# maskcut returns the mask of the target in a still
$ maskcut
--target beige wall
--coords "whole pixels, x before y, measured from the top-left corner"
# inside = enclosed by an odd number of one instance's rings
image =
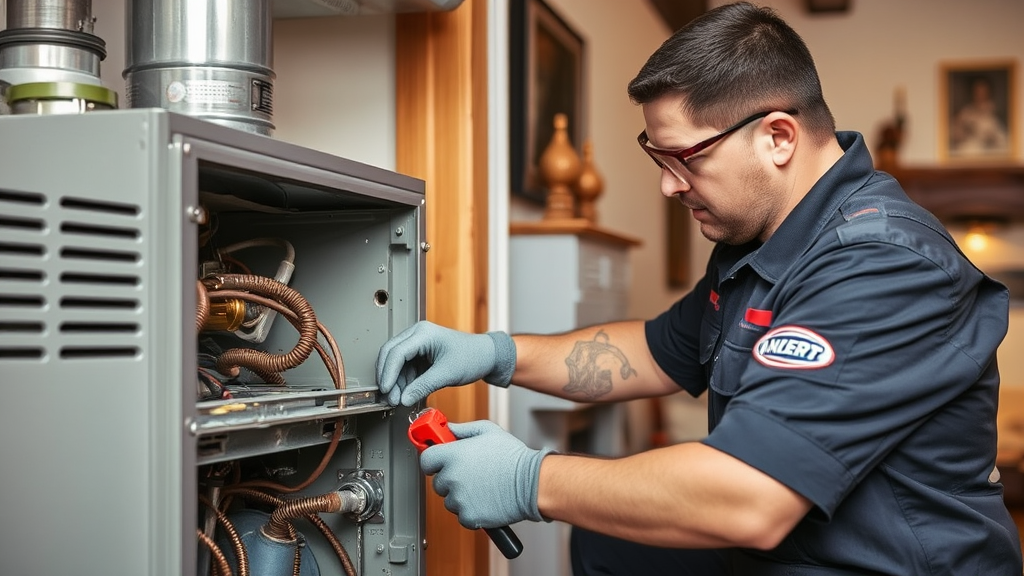
[[[656,315],[683,293],[668,289],[666,279],[666,263],[664,199],[658,191],[659,172],[636,144],[636,135],[644,128],[641,110],[630,102],[626,94],[626,86],[649,56],[669,36],[669,30],[648,2],[636,0],[548,0],[549,4],[576,30],[584,37],[586,56],[585,68],[587,109],[585,132],[592,139],[596,165],[605,178],[605,194],[598,200],[599,224],[612,230],[643,239],[643,245],[631,252],[632,277],[629,314],[633,318],[646,318]]]
[[[842,15],[809,15],[803,10],[804,0],[767,0],[804,36],[818,64],[826,96],[841,128],[861,131],[874,143],[879,124],[891,116],[894,89],[905,87],[910,118],[903,157],[907,163],[930,164],[937,160],[939,62],[1011,57],[1024,64],[1024,46],[1019,29],[1024,19],[1024,2],[1013,0],[852,0],[850,11]],[[635,145],[635,136],[642,126],[641,112],[626,99],[625,86],[653,50],[667,37],[669,31],[644,0],[548,0],[585,38],[588,55],[588,133],[594,141],[596,161],[606,180],[605,194],[599,202],[600,225],[643,239],[643,247],[634,250],[630,315],[641,319],[658,313],[683,293],[665,287],[665,230],[656,172]],[[383,167],[394,165],[393,18],[385,15],[278,22],[275,27],[276,137]],[[93,0],[97,34],[107,42],[108,56],[102,65],[103,82],[124,96],[124,0]],[[1011,332],[999,353],[1006,383],[1024,384],[1024,308],[1015,306],[1011,313]],[[1024,257],[1024,231],[1016,227],[999,233],[995,250],[971,255],[983,269],[1021,267]],[[693,231],[691,277],[699,275],[710,246]],[[538,219],[537,207],[512,201],[511,219]],[[1023,68],[1018,70],[1017,105],[1024,112]],[[1018,115],[1018,132],[1024,132],[1024,113]],[[504,10],[504,0],[491,0],[496,10]]]
[[[390,15],[364,15],[351,17],[330,17],[276,20],[274,24],[274,70],[276,74],[274,101],[275,138],[387,169],[393,169],[395,164],[394,63],[394,17]],[[94,33],[106,42],[107,57],[101,64],[101,79],[104,85],[116,91],[123,103],[125,83],[121,75],[125,66],[125,5],[132,0],[92,0],[93,13],[97,20]],[[4,0],[0,0],[0,25],[5,19]]]
[[[802,34],[817,62],[825,92],[840,128],[863,131],[874,143],[879,122],[891,115],[892,95],[897,85],[906,88],[909,115],[907,137],[901,160],[909,164],[932,165],[938,161],[940,65],[946,62],[967,62],[1012,58],[1018,62],[1016,97],[1018,134],[1024,132],[1024,94],[1021,85],[1024,45],[1020,29],[1024,19],[1024,3],[1019,0],[899,0],[853,0],[851,13],[841,17],[808,15],[802,10],[803,0],[767,0]],[[990,248],[978,254],[964,249],[978,266],[990,273],[1009,268],[1024,268],[1024,226],[1016,225],[998,232]],[[1010,315],[1010,331],[998,353],[1004,383],[1024,387],[1024,303],[1013,303]],[[965,232],[961,227],[950,229],[960,242]],[[1019,145],[1017,162],[1024,161],[1024,151]],[[723,4],[722,0],[712,0],[711,5]]]
[[[360,16],[276,20],[274,24],[275,112],[275,138],[391,170],[395,168],[395,141],[394,17],[390,15],[366,15]]]
[[[902,153],[902,161],[916,164],[937,162],[938,156],[939,65],[943,62],[959,62],[1011,58],[1024,61],[1024,42],[1021,35],[1021,25],[1024,21],[1024,3],[1019,0],[850,0],[851,9],[842,15],[810,14],[804,10],[805,0],[762,0],[761,4],[772,6],[802,35],[817,63],[825,95],[840,128],[862,131],[874,144],[880,122],[892,116],[893,94],[898,86],[906,90],[909,113],[906,139]],[[1024,104],[1024,93],[1017,89],[1018,106]],[[724,0],[708,0],[711,6],[726,4]],[[1024,119],[1018,114],[1018,131]]]
[[[808,15],[803,0],[766,0],[760,3],[774,7],[804,38],[816,60],[826,96],[840,129],[861,131],[872,145],[881,123],[892,117],[894,91],[899,87],[905,89],[910,117],[902,156],[903,162],[928,165],[937,162],[939,62],[1013,58],[1024,64],[1024,47],[1019,28],[1024,19],[1024,3],[1017,0],[853,0],[849,11],[841,15]],[[641,113],[626,99],[625,86],[650,54],[669,34],[644,1],[637,0],[547,0],[585,37],[589,60],[589,132],[594,139],[596,162],[607,178],[605,195],[600,201],[601,225],[644,239],[644,245],[634,251],[630,315],[646,318],[668,307],[681,293],[665,288],[665,231],[656,173],[634,143],[642,124]],[[1024,356],[1018,352],[1024,344],[1024,306],[1011,310],[1011,331],[999,353],[1006,383],[1024,385]],[[970,256],[984,269],[1019,267],[1024,263],[1024,233],[1016,227],[999,233],[995,250]],[[691,277],[700,275],[710,246],[693,231]],[[527,218],[540,215],[515,202],[512,215]],[[1017,107],[1024,112],[1024,91],[1020,87],[1022,69],[1018,71]],[[1024,114],[1018,114],[1018,132],[1024,131]],[[710,0],[713,7],[727,2]],[[953,230],[961,238],[963,230]]]

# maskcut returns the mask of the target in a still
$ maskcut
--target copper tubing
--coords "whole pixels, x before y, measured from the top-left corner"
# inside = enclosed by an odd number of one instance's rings
[[[346,380],[345,375],[344,364],[336,340],[324,325],[318,321],[317,328],[323,335],[331,349],[332,358],[328,357],[322,346],[315,342],[314,347],[324,363],[337,389],[344,389]],[[238,291],[225,290],[216,292],[214,298],[242,299],[271,309],[281,314],[294,326],[298,328],[298,319],[294,312],[273,300]]]
[[[262,528],[263,532],[270,538],[281,541],[288,541],[288,529],[291,525],[290,520],[310,514],[320,512],[337,512],[341,510],[342,500],[337,491],[327,494],[300,499],[288,502],[274,511],[269,520]]]
[[[213,540],[197,528],[197,533],[199,540],[209,548],[216,562],[216,570],[217,574],[226,575],[231,576],[231,570],[226,558],[223,553]]]
[[[345,548],[337,538],[329,526],[317,514],[310,514],[305,518],[320,530],[322,534],[324,534],[332,548],[338,557],[341,563],[346,576],[357,576],[355,568]]]
[[[315,526],[322,534],[331,546],[340,561],[346,576],[358,576],[350,557],[346,550],[332,530],[317,514],[306,514],[305,519]],[[243,498],[257,500],[262,503],[277,506],[283,506],[285,501],[275,496],[257,490],[237,488],[229,488],[230,492]]]
[[[293,350],[285,354],[275,354],[247,348],[236,348],[225,351],[217,360],[217,370],[223,374],[233,376],[238,374],[238,367],[243,366],[252,370],[269,382],[277,384],[285,383],[279,373],[301,364],[313,352],[317,331],[317,321],[312,307],[300,293],[273,279],[254,275],[244,275],[224,274],[215,277],[216,283],[208,288],[214,292],[221,290],[240,290],[277,300],[296,313],[299,323],[299,340]]]
[[[209,508],[215,513],[217,520],[225,531],[234,550],[238,565],[238,576],[248,576],[250,572],[247,551],[237,531],[226,515],[219,510],[205,496],[199,496],[199,501]]]
[[[323,457],[317,468],[308,476],[306,480],[296,486],[291,487],[278,483],[265,480],[251,480],[239,483],[236,487],[241,488],[253,488],[258,487],[272,490],[283,493],[292,493],[297,492],[309,486],[321,475],[328,465],[336,450],[342,436],[343,422],[339,419],[335,424],[334,432]]]
[[[202,331],[202,329],[206,322],[210,311],[210,302],[206,287],[202,282],[197,280],[196,284],[197,294],[197,306],[196,329],[197,334]]]

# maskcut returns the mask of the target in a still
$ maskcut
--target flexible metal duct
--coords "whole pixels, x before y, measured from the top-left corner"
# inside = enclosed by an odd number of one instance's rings
[[[127,107],[159,107],[251,132],[270,136],[273,130],[272,18],[270,0],[132,0],[127,4],[126,67],[124,71]]]

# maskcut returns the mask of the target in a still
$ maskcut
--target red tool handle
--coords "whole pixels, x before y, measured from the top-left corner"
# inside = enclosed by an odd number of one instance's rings
[[[412,421],[408,431],[409,440],[421,452],[432,445],[450,442],[457,440],[448,427],[448,422],[443,413],[433,408],[427,408],[411,416]],[[513,559],[519,556],[523,550],[523,545],[509,525],[495,528],[488,528],[484,530],[504,556],[509,559]]]
[[[448,427],[448,422],[443,413],[433,408],[427,408],[414,415],[415,419],[411,424],[408,431],[409,439],[420,452],[433,445],[457,440]]]

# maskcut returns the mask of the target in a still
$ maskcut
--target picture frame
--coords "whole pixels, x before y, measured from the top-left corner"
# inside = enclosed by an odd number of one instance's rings
[[[1009,161],[1016,158],[1019,137],[1017,133],[1016,64],[1015,60],[995,60],[991,61],[947,63],[940,64],[939,153],[940,160],[959,163]]]
[[[510,181],[512,194],[540,204],[545,203],[547,192],[538,170],[539,159],[554,134],[553,121],[555,113],[566,113],[571,144],[579,151],[584,137],[584,39],[543,0],[509,0],[510,92]]]

